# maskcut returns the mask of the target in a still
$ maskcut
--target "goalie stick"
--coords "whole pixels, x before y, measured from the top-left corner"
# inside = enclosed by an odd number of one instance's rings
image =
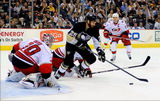
[[[139,78],[130,73],[118,66],[106,59],[105,60],[105,61],[119,69],[131,76],[136,79],[140,81],[148,82],[148,80],[147,79]],[[90,50],[87,51],[89,51],[97,56],[99,55]]]
[[[151,57],[149,56],[148,55],[143,64],[132,66],[121,68],[123,69],[127,69],[139,67],[144,66],[147,64]],[[101,71],[91,73],[93,74],[97,74],[107,72],[115,71],[120,70],[119,67],[118,69],[113,69]]]

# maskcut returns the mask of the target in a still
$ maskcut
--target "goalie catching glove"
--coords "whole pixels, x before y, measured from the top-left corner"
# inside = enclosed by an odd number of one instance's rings
[[[98,59],[103,62],[105,62],[106,59],[104,51],[98,47],[96,50],[97,50],[98,55]]]

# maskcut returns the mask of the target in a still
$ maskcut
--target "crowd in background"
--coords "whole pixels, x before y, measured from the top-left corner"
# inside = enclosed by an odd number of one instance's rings
[[[112,15],[112,14],[117,12],[122,20],[126,21],[127,25],[128,25],[129,29],[160,29],[160,0],[60,0],[60,7],[61,11],[62,11],[60,15],[58,15],[58,0],[34,0],[33,7],[34,8],[33,25],[32,24],[32,0],[11,0],[11,28],[64,28],[71,28],[75,23],[80,22],[84,20],[85,16],[89,16],[87,15],[93,16],[93,15],[97,17],[96,23],[99,28],[102,28],[103,23],[111,19]],[[9,0],[1,0],[0,3],[0,28],[9,28]],[[66,15],[68,16],[63,16]]]

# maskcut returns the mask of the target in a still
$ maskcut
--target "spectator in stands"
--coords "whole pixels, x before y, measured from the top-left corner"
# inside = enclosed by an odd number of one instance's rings
[[[133,27],[131,28],[134,29],[138,29],[138,24],[135,22]]]
[[[67,17],[64,20],[62,25],[63,28],[69,28],[72,27],[72,25],[71,22],[68,19]],[[68,25],[68,26],[67,25]],[[67,27],[66,26],[67,26]]]
[[[144,27],[145,25],[147,29],[148,28],[152,28],[153,30],[153,26],[155,26],[158,21],[155,21],[155,19],[159,20],[158,19],[160,16],[160,1],[158,0],[107,0],[84,0],[84,14],[85,16],[82,16],[82,8],[83,8],[82,4],[83,0],[60,0],[60,4],[61,12],[63,16],[63,18],[67,16],[70,21],[73,19],[72,24],[76,23],[78,18],[78,21],[83,21],[86,15],[95,15],[99,18],[98,23],[104,23],[104,20],[109,19],[112,15],[112,14],[117,12],[120,16],[122,18],[128,19],[126,23],[129,23],[129,26],[133,27],[135,22],[142,22]],[[58,4],[57,0],[34,0],[34,16],[38,17],[40,21],[44,19],[46,16],[48,25],[50,23],[54,28],[54,24],[51,17],[53,17],[55,23],[57,24],[58,22],[58,15],[57,10]],[[11,17],[15,19],[18,25],[20,20],[20,26],[30,28],[31,26],[31,19],[29,15],[32,10],[32,0],[12,0],[12,6]],[[5,26],[8,26],[9,22],[10,21],[6,20],[6,15],[8,19],[9,12],[8,11],[9,5],[8,0],[5,1],[7,2],[2,2],[2,5],[0,5],[0,17],[4,22]],[[42,26],[46,27],[47,23]],[[107,5],[104,5],[106,1]],[[150,20],[147,22],[146,24],[146,20]],[[123,16],[126,15],[125,17]]]
[[[12,19],[11,24],[11,28],[18,28],[16,25],[16,23],[14,19]]]
[[[60,15],[60,17],[57,24],[56,23],[56,28],[63,28],[63,24],[64,18],[63,20],[62,15]]]
[[[69,22],[67,22],[66,26],[64,28],[68,29],[72,28],[72,24]]]
[[[27,28],[31,28],[32,15],[32,12],[27,12],[29,13],[25,16],[25,20],[24,22],[25,24],[24,23],[25,26],[23,27]]]
[[[33,25],[33,28],[39,28],[39,24],[40,22],[38,17],[36,17]]]
[[[65,0],[63,0],[63,4],[62,2],[60,6],[62,10],[66,13],[68,12],[67,3],[66,4]]]
[[[20,13],[21,7],[19,3],[20,2],[16,2],[16,5],[14,7],[14,17],[18,17],[19,13]]]
[[[49,21],[52,27],[52,28],[56,28],[56,23],[54,21],[54,17],[50,17],[50,20]]]
[[[153,29],[154,27],[154,26],[151,19],[148,19],[148,23],[146,25],[146,29]]]
[[[142,22],[139,22],[138,30],[139,29],[145,29]]]
[[[43,26],[43,23],[39,23],[39,29],[45,28]]]
[[[0,14],[0,18],[3,19],[5,19],[5,15],[4,10],[1,10]]]
[[[58,14],[56,13],[54,13],[53,18],[54,18],[54,22],[57,23],[58,21]],[[61,16],[61,15],[60,14],[60,16]]]
[[[110,10],[109,15],[108,13],[108,18],[112,18],[112,14],[114,13],[113,10]]]
[[[56,11],[54,7],[53,8],[53,3],[49,3],[49,4],[48,8],[51,15],[53,16],[54,12]]]
[[[78,21],[78,17],[79,19],[78,15],[80,15],[76,12],[75,11],[72,19],[72,21],[75,23],[79,22]],[[68,18],[67,19],[68,21]]]
[[[44,28],[48,28],[47,27],[48,22],[47,24],[47,18],[45,17],[43,17],[42,21]]]
[[[0,28],[5,28],[5,25],[3,20],[1,18],[0,20]]]
[[[9,24],[9,15],[6,15],[4,20],[5,24]]]
[[[27,10],[28,5],[26,1],[25,3],[24,1],[23,5]]]
[[[122,2],[122,5],[120,9],[123,11],[121,12],[125,12],[128,8],[128,5],[126,1],[124,0],[124,2]]]
[[[40,6],[40,13],[45,13],[45,12],[47,8],[47,3],[46,2],[42,2]]]
[[[156,20],[156,21],[154,25],[154,29],[160,29],[160,18],[159,18],[157,19]]]

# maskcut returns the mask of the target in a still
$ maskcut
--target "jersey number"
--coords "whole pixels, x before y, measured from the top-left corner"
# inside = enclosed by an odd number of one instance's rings
[[[27,54],[25,55],[32,55],[42,50],[40,48],[38,45],[33,45],[28,47],[23,51]]]

